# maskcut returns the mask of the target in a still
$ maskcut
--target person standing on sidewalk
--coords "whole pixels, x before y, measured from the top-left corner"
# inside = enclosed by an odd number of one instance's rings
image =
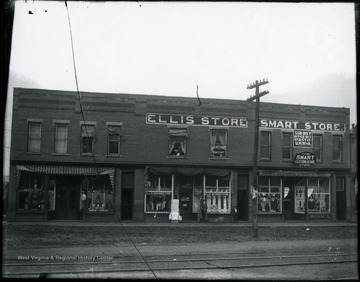
[[[207,205],[206,200],[204,197],[201,201],[200,205],[201,213],[202,216],[201,217],[202,221],[207,222],[208,218],[207,217]]]

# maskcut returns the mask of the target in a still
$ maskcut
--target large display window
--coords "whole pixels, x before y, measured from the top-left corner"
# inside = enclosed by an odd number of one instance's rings
[[[145,213],[169,213],[171,205],[171,199],[173,198],[174,176],[172,175],[155,175],[150,173],[147,178],[147,181],[145,185]]]
[[[307,202],[308,212],[311,213],[329,213],[330,211],[330,193],[329,178],[308,178],[307,196],[308,196]]]
[[[294,193],[295,193],[295,197],[294,205],[295,203],[294,212],[300,214],[304,214],[306,206],[307,204],[307,212],[316,214],[321,213],[330,213],[330,189],[329,178],[325,177],[311,177],[307,178],[302,178],[296,183]],[[304,198],[307,197],[307,199]]]
[[[18,196],[17,209],[20,210],[28,211],[41,210],[45,210],[44,185],[43,180],[40,174],[26,172],[22,172],[19,180],[18,189]]]
[[[110,180],[108,175],[98,175],[96,176],[86,176],[82,179],[80,201],[80,209],[90,212],[108,212],[113,210],[114,200],[113,190],[111,185]]]
[[[230,187],[230,176],[218,178],[214,176],[205,176],[205,197],[207,205],[207,211],[210,215],[210,213],[230,213],[231,209],[230,205],[231,201],[230,196],[231,198]]]
[[[282,199],[281,194],[282,196],[281,177],[259,177],[258,180],[258,213],[282,213]]]

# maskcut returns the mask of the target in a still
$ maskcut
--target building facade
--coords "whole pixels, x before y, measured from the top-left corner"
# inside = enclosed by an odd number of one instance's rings
[[[250,221],[252,217],[252,196],[258,197],[258,221],[307,220],[354,220],[357,207],[354,200],[355,190],[351,158],[351,132],[349,126],[349,109],[268,103],[260,103],[260,128],[258,162],[258,190],[256,194],[251,194],[252,180],[253,150],[255,126],[255,104],[246,101],[218,99],[201,99],[147,95],[88,93],[36,89],[14,88],[13,122],[10,167],[10,182],[7,220],[26,221],[66,220],[105,221],[127,220],[152,222],[168,221],[171,208],[171,200],[178,199],[180,212],[183,221],[199,219],[201,207],[205,207],[207,220],[213,222]]]

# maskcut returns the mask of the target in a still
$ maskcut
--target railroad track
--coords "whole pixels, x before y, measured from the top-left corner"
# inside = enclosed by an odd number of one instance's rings
[[[45,277],[54,278],[77,277],[115,277],[123,275],[130,278],[132,274],[141,275],[146,273],[146,277],[155,278],[157,272],[195,271],[198,270],[206,271],[238,269],[253,270],[260,268],[284,268],[294,266],[299,266],[332,265],[332,267],[341,264],[357,264],[358,260],[357,253],[327,252],[310,254],[268,255],[253,255],[229,253],[223,253],[218,257],[213,254],[179,255],[174,255],[142,256],[114,256],[105,258],[83,257],[81,259],[74,257],[69,257],[63,261],[59,258],[51,260],[45,259],[38,260],[34,259],[29,260],[9,259],[3,260],[3,272],[2,274],[4,278],[37,278]]]

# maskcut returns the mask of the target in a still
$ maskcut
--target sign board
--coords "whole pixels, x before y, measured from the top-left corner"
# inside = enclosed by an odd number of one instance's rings
[[[261,119],[260,122],[260,127],[264,128],[268,128],[291,129],[298,129],[309,130],[332,131],[341,132],[345,131],[345,125],[344,123],[340,123],[318,122],[305,122],[286,120],[277,120],[265,119]]]
[[[314,166],[316,161],[316,155],[310,152],[302,152],[295,155],[294,163],[300,166],[301,167],[307,167]]]
[[[313,146],[313,136],[311,131],[298,130],[294,130],[293,139],[293,146],[296,147],[303,147],[312,148]]]
[[[164,114],[146,113],[146,123],[149,124],[177,125],[186,125],[209,126],[221,126],[230,127],[247,128],[248,124],[245,117],[229,117],[207,116],[184,115],[170,114]]]
[[[330,221],[331,217],[330,214],[308,214],[308,219],[329,219]]]

